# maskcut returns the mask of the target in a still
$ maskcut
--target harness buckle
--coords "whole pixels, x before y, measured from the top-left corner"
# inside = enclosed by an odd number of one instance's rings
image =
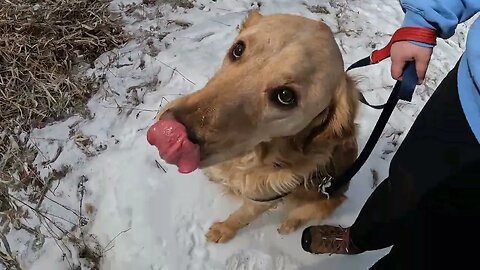
[[[326,196],[328,200],[330,197],[330,196],[326,189],[331,186],[333,178],[332,176],[328,175],[323,178],[318,186],[318,192],[320,192]]]

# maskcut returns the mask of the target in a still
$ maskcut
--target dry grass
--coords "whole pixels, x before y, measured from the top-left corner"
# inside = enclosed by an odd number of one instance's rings
[[[0,5],[0,172],[1,183],[13,182],[12,175],[16,174],[16,178],[24,180],[35,174],[30,162],[35,156],[19,156],[25,149],[25,142],[19,139],[18,135],[23,131],[29,132],[31,128],[41,126],[53,120],[57,120],[84,110],[86,101],[98,87],[95,79],[78,75],[82,69],[92,63],[99,55],[124,43],[128,37],[122,31],[120,17],[109,13],[110,0],[47,0],[39,1],[17,0],[1,0]]]
[[[94,81],[88,78],[74,76],[75,70],[79,64],[90,63],[101,54],[123,43],[125,39],[119,21],[119,17],[113,16],[109,11],[109,0],[51,0],[37,1],[15,0],[3,0],[0,9],[0,126],[5,129],[19,126],[27,130],[31,127],[52,120],[61,118],[79,108],[95,89]]]
[[[38,209],[52,180],[60,178],[64,172],[55,172],[46,179],[41,179],[32,163],[37,151],[27,148],[26,140],[18,135],[29,132],[33,128],[42,126],[54,120],[59,120],[76,113],[86,112],[85,105],[87,100],[98,88],[99,84],[96,79],[82,76],[82,71],[89,67],[102,53],[109,51],[125,43],[128,37],[122,30],[121,17],[109,11],[110,0],[0,0],[0,235],[7,234],[10,228],[30,230],[21,223],[28,213],[18,202],[11,200],[11,192],[23,191],[27,193],[29,203],[36,204]],[[6,255],[0,252],[0,262],[6,263]]]

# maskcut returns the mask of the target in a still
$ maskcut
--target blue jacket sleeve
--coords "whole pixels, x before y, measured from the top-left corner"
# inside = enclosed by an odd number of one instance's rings
[[[436,29],[439,37],[447,39],[454,35],[457,25],[466,21],[480,11],[480,0],[401,0],[400,2],[403,10],[406,14],[402,26],[407,26],[428,27]]]

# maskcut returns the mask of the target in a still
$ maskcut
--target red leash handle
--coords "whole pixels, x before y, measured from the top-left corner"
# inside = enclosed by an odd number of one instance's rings
[[[371,64],[375,64],[389,57],[390,57],[390,53],[391,47],[395,42],[400,41],[415,41],[429,44],[436,45],[436,41],[437,35],[435,30],[430,28],[414,27],[402,27],[397,30],[393,35],[389,43],[383,48],[379,50],[376,50],[371,53],[370,60]]]

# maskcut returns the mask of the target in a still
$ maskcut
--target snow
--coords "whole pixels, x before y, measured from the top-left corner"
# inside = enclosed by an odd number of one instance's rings
[[[41,151],[35,162],[44,178],[54,169],[70,166],[70,172],[53,187],[43,205],[43,210],[63,218],[50,217],[68,229],[85,217],[86,226],[72,230],[75,235],[81,235],[102,254],[101,269],[152,269],[156,270],[179,269],[366,269],[389,250],[370,251],[356,256],[326,255],[313,255],[303,251],[300,244],[302,228],[287,236],[279,235],[276,229],[282,218],[281,207],[264,215],[238,233],[234,239],[225,244],[207,243],[204,235],[213,221],[224,220],[240,203],[223,195],[219,187],[208,181],[201,171],[186,175],[178,174],[177,169],[162,162],[155,148],[147,144],[146,133],[159,107],[179,96],[200,89],[218,68],[248,9],[259,7],[262,14],[289,13],[324,20],[334,31],[343,53],[346,66],[369,54],[374,47],[379,48],[388,43],[389,38],[401,22],[403,15],[397,0],[388,0],[379,5],[377,0],[322,1],[284,0],[255,2],[244,0],[215,1],[197,0],[193,9],[173,8],[169,6],[147,5],[132,8],[132,3],[141,4],[142,0],[130,1],[114,0],[112,9],[122,11],[126,28],[136,38],[120,49],[102,55],[89,73],[104,77],[104,88],[87,103],[92,115],[86,119],[76,116],[35,131],[30,135],[30,143]],[[333,215],[321,223],[348,226],[352,224],[366,199],[373,190],[372,170],[376,171],[380,180],[386,176],[389,162],[424,103],[464,50],[467,27],[461,24],[452,40],[439,41],[428,71],[425,85],[418,88],[411,103],[403,103],[398,106],[371,157],[354,179],[347,194],[349,198]],[[17,251],[24,268],[33,270],[90,269],[79,256],[78,245],[49,237],[38,251],[32,250],[33,240],[22,231],[13,230],[8,236],[13,250]],[[361,78],[361,88],[370,103],[379,104],[385,101],[394,82],[389,75],[389,60],[376,66],[361,69],[351,72]],[[363,106],[357,122],[360,126],[359,145],[363,147],[379,115],[379,111]],[[312,13],[308,7],[318,5],[329,12]],[[42,166],[42,161],[53,159],[60,146],[62,150],[56,161]],[[44,226],[39,229],[47,236],[51,235]],[[82,138],[89,138],[90,144],[82,144]],[[36,219],[32,218],[30,222],[35,225]]]

